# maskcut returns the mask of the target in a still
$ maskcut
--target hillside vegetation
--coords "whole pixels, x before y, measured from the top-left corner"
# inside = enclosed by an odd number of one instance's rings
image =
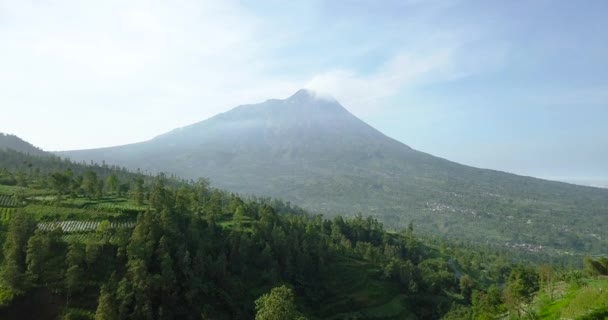
[[[34,156],[11,150],[0,150],[0,239],[2,243],[2,257],[0,265],[0,319],[27,319],[258,319],[462,319],[535,318],[558,319],[566,315],[581,319],[603,319],[605,308],[604,280],[597,278],[608,273],[607,259],[585,259],[585,274],[595,278],[584,280],[582,271],[563,270],[564,259],[550,252],[534,253],[501,246],[449,242],[418,232],[411,223],[399,232],[385,230],[379,221],[369,216],[327,218],[311,214],[291,203],[267,198],[245,197],[210,187],[208,180],[186,181],[164,175],[150,176],[107,165],[85,165],[50,156]],[[534,262],[560,261],[560,265],[536,267]]]
[[[3,251],[0,278],[0,319],[253,319],[408,319],[436,319],[474,308],[488,314],[500,315],[507,311],[508,299],[500,287],[515,283],[525,274],[534,279],[539,275],[533,268],[514,265],[506,252],[490,249],[469,249],[415,235],[413,224],[401,232],[387,232],[375,218],[359,216],[350,219],[339,217],[328,220],[287,203],[266,198],[245,198],[210,187],[206,179],[195,182],[177,181],[165,176],[151,177],[105,166],[87,166],[51,157],[39,158],[12,151],[0,151],[0,163],[5,180],[16,184],[0,186],[2,218],[0,225]],[[24,172],[15,163],[25,163],[30,170]]]
[[[598,279],[581,279],[574,283],[563,282],[556,284],[553,290],[554,299],[552,299],[545,291],[538,299],[540,319],[554,320],[557,319],[587,319],[591,320],[598,319],[603,320],[608,318],[608,278]]]

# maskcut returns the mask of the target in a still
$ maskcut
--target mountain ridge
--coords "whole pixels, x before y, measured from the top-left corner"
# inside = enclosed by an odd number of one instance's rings
[[[24,153],[37,156],[49,156],[53,154],[46,152],[30,143],[13,134],[8,134],[0,132],[0,149],[10,149]]]

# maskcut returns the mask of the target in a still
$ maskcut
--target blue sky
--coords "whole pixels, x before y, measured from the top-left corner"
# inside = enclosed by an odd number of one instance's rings
[[[335,97],[348,109],[383,132],[419,150],[471,165],[560,180],[608,181],[608,41],[608,1],[469,1],[447,0],[363,1],[105,1],[101,2],[0,0],[0,86],[4,92],[0,97],[0,131],[14,133],[49,151],[107,146],[142,141],[172,129],[196,122],[241,104],[288,96],[304,86]]]

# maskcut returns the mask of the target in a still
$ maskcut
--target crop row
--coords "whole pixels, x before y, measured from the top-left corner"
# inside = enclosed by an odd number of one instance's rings
[[[14,210],[13,208],[0,208],[0,222],[4,222],[9,221],[12,214]]]
[[[99,221],[85,221],[69,220],[66,221],[42,222],[37,224],[38,229],[45,231],[50,231],[61,228],[63,232],[69,233],[74,232],[88,232],[97,230],[101,222]],[[136,224],[131,221],[123,221],[121,222],[110,222],[110,229],[126,228],[130,228]]]
[[[88,208],[92,208],[112,212],[135,211],[145,211],[146,207],[144,206],[122,202],[123,203],[112,203],[103,202],[85,206]]]
[[[19,204],[12,195],[0,195],[0,207],[17,207]]]

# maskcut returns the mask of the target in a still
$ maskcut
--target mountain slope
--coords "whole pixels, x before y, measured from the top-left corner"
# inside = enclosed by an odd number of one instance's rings
[[[469,240],[506,244],[528,250],[600,251],[607,246],[608,190],[578,186],[468,167],[420,152],[384,135],[351,114],[334,99],[318,97],[314,92],[301,90],[289,98],[242,106],[204,121],[172,131],[145,142],[109,148],[63,152],[59,154],[80,161],[100,161],[153,171],[168,171],[187,178],[209,177],[215,185],[240,193],[276,196],[323,213],[353,214],[360,212],[377,216],[389,227],[402,227],[412,221],[422,229]]]
[[[24,153],[32,155],[43,156],[47,156],[52,154],[45,152],[39,148],[38,148],[16,136],[8,134],[0,133],[0,150],[5,149],[10,149]]]

